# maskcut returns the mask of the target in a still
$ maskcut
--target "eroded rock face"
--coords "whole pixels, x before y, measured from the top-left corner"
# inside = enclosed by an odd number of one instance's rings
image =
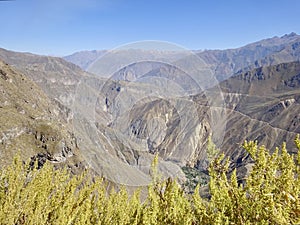
[[[82,161],[77,155],[78,149],[76,145],[76,139],[72,133],[72,131],[62,115],[61,108],[54,104],[36,84],[4,62],[0,61],[1,74],[5,74],[8,79],[0,79],[0,90],[2,94],[0,96],[0,143],[1,165],[9,163],[14,155],[19,151],[24,159],[41,154],[46,156],[47,160],[60,164],[72,161]]]
[[[231,159],[233,163],[232,167],[238,167],[241,174],[246,173],[248,163],[251,163],[251,159],[247,153],[240,147],[244,140],[257,140],[260,145],[265,145],[268,149],[273,150],[277,147],[280,147],[283,142],[287,142],[287,147],[292,155],[297,151],[293,141],[300,132],[299,114],[300,108],[299,100],[300,92],[299,88],[293,87],[287,84],[286,80],[291,80],[300,72],[300,62],[293,62],[291,63],[285,63],[273,66],[257,69],[240,74],[225,81],[220,84],[224,94],[227,104],[228,115],[227,126],[224,141],[221,149]],[[260,80],[256,79],[258,74],[265,74],[265,79]]]
[[[89,117],[96,124],[93,133],[99,132],[98,137],[91,135],[81,138],[86,140],[91,137],[101,143],[101,152],[120,159],[127,165],[133,165],[146,172],[145,165],[153,153],[159,153],[162,162],[169,162],[180,167],[187,166],[195,167],[201,170],[206,170],[208,165],[206,149],[207,139],[210,134],[214,134],[214,141],[219,149],[227,155],[232,162],[232,167],[239,168],[240,177],[244,177],[248,170],[247,164],[252,162],[241,146],[244,140],[256,140],[265,145],[270,149],[280,146],[283,141],[289,142],[289,147],[294,146],[292,141],[299,130],[298,116],[299,108],[298,100],[299,90],[284,83],[299,74],[299,63],[295,62],[260,68],[240,74],[196,95],[189,95],[176,99],[176,91],[162,81],[153,83],[133,82],[141,68],[135,70],[133,65],[124,68],[116,73],[118,78],[109,80],[102,86],[97,86],[94,80],[88,88],[96,88],[87,95],[90,99],[83,99],[84,94],[80,96],[80,100],[88,105],[84,110],[92,112],[93,117]],[[161,77],[162,71],[169,73],[170,77],[173,71],[176,80],[176,74],[173,68],[167,68],[164,64],[157,67],[152,63],[145,74],[152,78]],[[220,104],[217,93],[221,90],[224,104]],[[151,91],[155,93],[163,93],[160,98],[150,95]],[[96,156],[98,151],[94,150],[93,154]],[[94,101],[97,104],[89,104]],[[290,151],[296,150],[292,147]],[[88,146],[93,146],[92,142]]]
[[[88,80],[89,90],[98,92],[106,80],[92,77],[82,71],[75,66],[60,59],[49,57],[45,57],[28,54],[15,53],[1,50],[0,55],[6,59],[20,71],[24,72],[25,76],[18,72],[28,84],[17,83],[12,90],[8,90],[6,86],[2,89],[8,94],[5,96],[14,96],[10,93],[17,93],[17,97],[3,99],[0,104],[4,106],[12,106],[19,117],[9,121],[20,121],[20,125],[8,128],[7,133],[3,132],[8,138],[3,145],[3,153],[12,155],[19,149],[25,149],[23,157],[28,158],[35,156],[42,162],[46,159],[56,164],[65,164],[71,167],[82,167],[84,160],[96,173],[101,174],[113,183],[131,186],[143,186],[149,184],[151,179],[149,172],[154,155],[146,151],[133,143],[129,146],[117,140],[115,130],[109,127],[110,119],[110,114],[102,110],[97,113],[97,121],[91,125],[85,121],[90,119],[87,113],[90,102],[95,112],[94,102],[87,96],[76,95],[78,84],[84,79]],[[183,179],[182,173],[179,167],[171,162],[162,162],[160,168],[168,177],[177,174]],[[84,108],[76,108],[75,96],[79,98],[76,101],[84,101]],[[83,115],[82,119],[74,118],[80,111]],[[17,102],[23,94],[25,102]],[[37,83],[30,83],[27,77],[32,79]],[[113,91],[120,92],[120,87],[116,87]],[[74,123],[76,127],[75,135],[73,135],[74,129]],[[99,121],[104,121],[105,127]],[[23,90],[23,86],[30,89]],[[94,124],[98,129],[93,129]],[[106,106],[110,105],[107,100]],[[5,155],[3,159],[9,156]],[[45,92],[41,91],[41,87]]]
[[[299,132],[299,87],[299,67],[293,61],[299,60],[300,53],[299,36],[294,33],[280,37],[275,37],[253,43],[237,49],[205,51],[196,52],[207,64],[219,81],[226,80],[220,84],[225,102],[221,115],[225,117],[215,120],[216,108],[203,92],[190,98],[196,106],[193,113],[185,117],[180,108],[173,103],[179,100],[166,98],[162,100],[154,99],[146,101],[140,101],[133,106],[132,103],[139,99],[134,95],[144,95],[149,87],[141,85],[137,87],[123,83],[137,79],[137,73],[152,74],[158,74],[166,71],[170,72],[172,68],[162,67],[156,63],[134,67],[126,66],[118,71],[120,79],[116,82],[106,85],[104,99],[96,99],[96,127],[109,141],[104,146],[114,145],[113,149],[106,147],[110,153],[133,165],[138,165],[141,149],[152,154],[158,152],[163,160],[168,160],[180,166],[185,165],[195,166],[200,169],[207,169],[206,148],[206,142],[208,135],[219,132],[214,140],[219,148],[232,160],[234,166],[246,165],[249,161],[241,147],[244,140],[257,140],[269,148],[273,148],[280,145],[283,141],[287,141],[291,148],[295,134]],[[85,58],[83,54],[78,53],[75,58],[68,57],[68,60],[75,62],[80,58],[80,66],[83,61],[86,69],[95,62],[96,58]],[[151,52],[145,52],[141,55],[133,51],[131,55],[139,61],[143,60]],[[188,108],[187,97],[181,101],[183,108]],[[129,108],[128,115],[124,115],[124,106]],[[233,75],[237,75],[233,79],[225,80]],[[223,126],[227,127],[223,133],[218,131],[223,130]],[[154,62],[158,56],[153,56]],[[194,116],[198,122],[194,123]],[[188,126],[181,126],[182,122]],[[240,171],[247,171],[243,167]],[[185,80],[181,83],[189,83]],[[122,99],[122,105],[118,100]],[[217,91],[211,88],[212,92]],[[179,60],[174,57],[174,61]],[[163,86],[167,84],[157,84]]]

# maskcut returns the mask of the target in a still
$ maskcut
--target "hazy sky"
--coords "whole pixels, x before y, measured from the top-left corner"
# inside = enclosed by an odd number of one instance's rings
[[[62,56],[81,50],[104,49],[110,49],[129,42],[148,40],[159,40],[172,42],[190,49],[219,49],[239,47],[247,43],[270,37],[282,35],[293,32],[300,33],[300,0],[193,0],[189,1],[167,0],[84,0],[16,0],[14,1],[0,1],[0,19],[1,23],[0,40],[0,47],[12,50],[33,52],[33,53]]]

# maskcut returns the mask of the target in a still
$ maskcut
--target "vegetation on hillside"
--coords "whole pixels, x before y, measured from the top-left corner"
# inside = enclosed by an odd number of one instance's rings
[[[72,175],[66,170],[55,170],[51,164],[46,164],[39,170],[30,167],[30,163],[23,163],[17,156],[12,165],[2,169],[0,173],[0,224],[300,224],[300,150],[298,155],[289,155],[284,144],[281,149],[276,149],[272,155],[264,146],[259,147],[256,142],[244,142],[244,147],[255,162],[244,184],[238,184],[235,171],[228,179],[228,170],[229,162],[221,155],[212,160],[209,168],[210,176],[209,184],[211,199],[202,199],[199,194],[199,184],[193,195],[187,195],[174,179],[162,180],[156,170],[157,156],[153,163],[153,182],[149,185],[146,199],[140,200],[140,189],[130,196],[125,187],[107,192],[107,187],[101,178],[92,178],[88,172],[78,175]],[[294,140],[299,151],[300,149],[300,141],[299,136]]]

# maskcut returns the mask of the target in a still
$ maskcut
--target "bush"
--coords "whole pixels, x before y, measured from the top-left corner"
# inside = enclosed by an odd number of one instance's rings
[[[100,178],[92,178],[87,171],[80,175],[72,175],[66,170],[55,170],[51,164],[47,163],[39,170],[30,168],[29,163],[23,163],[17,155],[12,165],[1,170],[0,177],[0,224],[300,224],[300,182],[299,178],[300,166],[300,150],[295,158],[287,152],[285,144],[271,155],[265,147],[258,147],[256,142],[245,142],[244,147],[250,154],[255,163],[244,184],[238,184],[235,170],[229,179],[227,174],[229,162],[225,160],[223,154],[211,162],[209,170],[210,174],[210,199],[202,199],[199,194],[199,184],[193,195],[187,195],[175,180],[168,179],[164,181],[158,175],[156,170],[157,156],[153,163],[153,183],[149,185],[146,199],[141,203],[139,190],[130,196],[124,186],[117,191],[113,190],[107,193],[105,182]],[[295,141],[298,151],[300,149],[299,135]]]

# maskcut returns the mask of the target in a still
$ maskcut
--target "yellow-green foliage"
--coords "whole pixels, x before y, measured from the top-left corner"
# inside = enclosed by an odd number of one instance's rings
[[[91,178],[88,172],[71,176],[67,170],[55,170],[52,165],[46,163],[42,169],[30,169],[29,164],[23,163],[17,156],[12,165],[1,170],[0,177],[0,224],[114,224],[260,224],[300,224],[300,151],[296,158],[288,153],[284,143],[281,149],[276,149],[272,155],[263,147],[258,147],[256,142],[245,142],[244,146],[254,161],[252,171],[246,179],[245,184],[238,184],[235,170],[228,179],[229,162],[225,160],[222,155],[212,161],[210,165],[210,199],[202,199],[199,195],[199,185],[192,196],[186,195],[176,181],[170,179],[164,180],[157,174],[157,155],[153,161],[152,170],[153,182],[148,188],[148,194],[145,200],[141,201],[139,190],[130,196],[124,187],[107,192],[105,183],[99,178]],[[300,150],[300,141],[298,136],[295,142],[298,149]]]
[[[209,161],[211,161],[218,155],[219,151],[219,149],[217,149],[215,144],[214,143],[212,139],[212,138],[211,134],[208,138],[207,149],[207,157]]]

